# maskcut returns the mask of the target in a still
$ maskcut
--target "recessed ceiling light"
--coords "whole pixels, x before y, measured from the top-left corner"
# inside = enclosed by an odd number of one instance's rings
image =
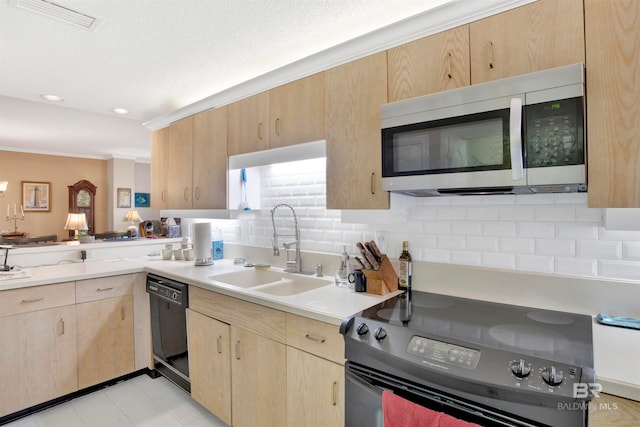
[[[41,98],[54,102],[60,102],[64,100],[65,99],[56,95],[50,94],[44,94],[40,96],[43,97]]]
[[[110,111],[112,111],[117,114],[124,115],[129,113],[130,112],[126,109],[122,108],[114,108]]]

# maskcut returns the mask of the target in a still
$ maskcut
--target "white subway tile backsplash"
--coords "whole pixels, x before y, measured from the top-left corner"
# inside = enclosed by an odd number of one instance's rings
[[[391,194],[391,210],[346,210],[326,209],[326,173],[323,163],[289,170],[280,168],[268,168],[261,173],[261,209],[234,213],[235,220],[221,224],[225,240],[270,248],[273,233],[270,209],[278,203],[291,203],[295,208],[301,229],[302,249],[340,254],[344,243],[354,253],[356,241],[379,240],[384,251],[392,258],[399,257],[402,240],[408,240],[414,260],[585,277],[603,277],[640,280],[640,231],[606,230],[603,226],[603,209],[589,208],[586,193],[417,198]],[[292,230],[292,220],[287,211],[278,212],[278,232],[283,233]]]
[[[561,221],[571,222],[575,221],[575,205],[551,205],[547,206],[535,206],[535,219],[538,221],[550,221],[563,222]]]
[[[482,253],[482,265],[486,267],[516,270],[516,256],[512,254],[496,253]]]
[[[627,260],[633,260],[640,261],[640,242],[623,242],[623,258]]]
[[[599,276],[640,281],[640,263],[631,261],[598,260]]]
[[[525,254],[535,254],[535,239],[527,238],[517,238],[503,237],[499,239],[499,250],[506,253]]]
[[[516,260],[517,269],[521,271],[528,271],[539,272],[552,273],[554,269],[554,257],[550,256],[526,255],[517,255]]]
[[[555,224],[552,222],[529,222],[526,221],[522,222],[517,222],[517,235],[520,237],[553,238],[555,235]]]
[[[576,242],[573,240],[545,239],[536,239],[536,255],[551,256],[574,257],[576,250]]]
[[[530,221],[534,219],[535,212],[533,207],[528,206],[500,206],[498,212],[498,219],[502,221]]]
[[[622,259],[622,242],[592,240],[584,241],[576,241],[576,256],[582,258],[613,259]]]
[[[598,239],[598,225],[593,223],[567,223],[561,222],[556,224],[556,238],[563,239]]]
[[[555,273],[557,274],[577,276],[594,277],[598,276],[598,271],[597,260],[593,259],[582,259],[571,257],[555,257]]]
[[[500,222],[483,222],[482,227],[482,234],[488,236],[517,236],[517,224],[514,222]]]

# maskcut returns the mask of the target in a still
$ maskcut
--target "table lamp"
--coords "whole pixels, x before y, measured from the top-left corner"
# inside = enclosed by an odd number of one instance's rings
[[[88,226],[86,220],[86,215],[83,213],[69,213],[67,219],[64,229],[69,230],[75,230],[74,240],[78,240],[78,230],[88,230]]]
[[[138,224],[143,221],[139,214],[137,210],[129,210],[123,219],[125,221],[131,222],[131,225],[126,229],[130,237],[138,237]]]

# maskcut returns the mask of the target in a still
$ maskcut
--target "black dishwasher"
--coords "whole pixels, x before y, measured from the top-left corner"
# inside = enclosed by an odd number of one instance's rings
[[[183,283],[149,273],[147,273],[146,290],[150,295],[150,306],[152,345],[156,372],[162,375],[186,391],[190,392],[188,357],[186,309],[188,305],[188,285]]]

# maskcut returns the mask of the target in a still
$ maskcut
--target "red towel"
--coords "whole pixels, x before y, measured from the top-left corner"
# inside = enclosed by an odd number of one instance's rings
[[[470,423],[453,417],[444,413],[435,411],[416,404],[392,393],[387,391],[383,391],[382,398],[382,403],[384,423],[384,427],[470,427],[475,426],[480,427],[478,424]]]

